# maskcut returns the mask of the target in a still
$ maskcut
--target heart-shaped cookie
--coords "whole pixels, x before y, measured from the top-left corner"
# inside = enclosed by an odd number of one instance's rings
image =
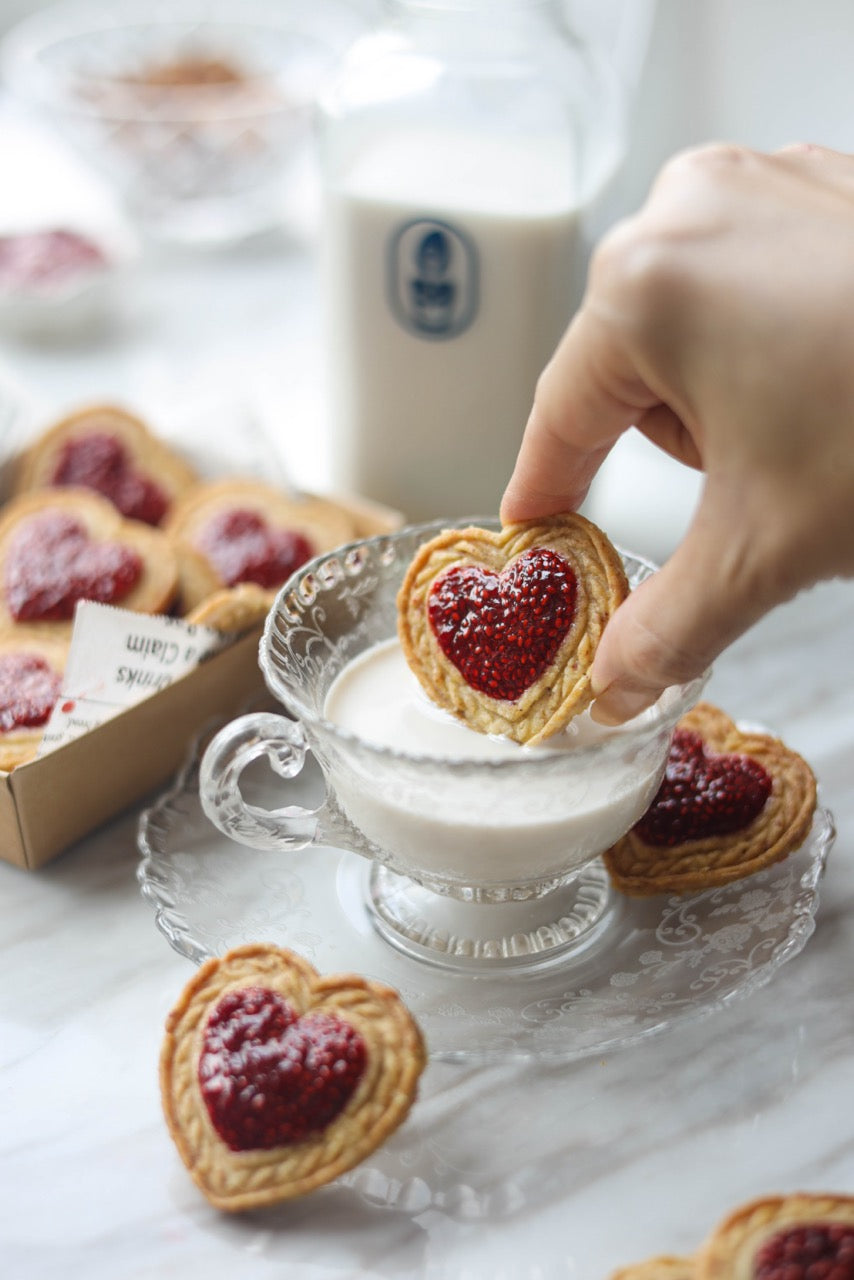
[[[195,545],[210,562],[226,586],[233,587],[245,583],[253,583],[269,590],[277,588],[314,554],[314,546],[299,530],[271,527],[258,511],[237,507],[215,513],[208,522],[199,529]]]
[[[569,514],[511,525],[495,531],[475,527],[444,531],[421,547],[409,567],[398,595],[398,634],[406,658],[429,697],[479,732],[499,734],[533,746],[561,729],[592,700],[589,675],[595,651],[607,621],[629,592],[620,555],[600,529],[578,514]]]
[[[136,468],[125,446],[114,436],[104,431],[93,433],[67,440],[59,451],[50,478],[51,485],[88,487],[108,497],[123,515],[156,526],[162,521],[169,504],[168,497],[158,484]]]
[[[9,610],[16,622],[70,621],[78,600],[117,603],[129,593],[142,573],[142,562],[136,551],[120,542],[93,540],[84,524],[67,511],[45,510],[29,518],[9,540],[4,563],[4,587]]]
[[[183,1160],[200,1189],[217,1208],[238,1211],[309,1193],[360,1162],[397,1128],[411,1107],[425,1062],[424,1044],[417,1026],[397,994],[389,988],[354,975],[322,976],[293,951],[252,943],[202,965],[169,1015],[160,1061],[161,1092],[167,1124]]]
[[[114,405],[93,405],[80,409],[43,432],[21,458],[14,485],[16,494],[43,487],[64,486],[88,488],[109,499],[124,517],[159,526],[176,499],[198,480],[195,471],[171,447],[153,433],[141,419]]]
[[[0,630],[24,624],[41,632],[70,632],[75,604],[84,599],[116,604],[126,609],[151,613],[165,612],[173,599],[177,584],[177,564],[168,539],[158,530],[137,521],[124,520],[108,499],[85,489],[61,488],[31,491],[12,500],[4,508],[0,524]]]
[[[246,478],[198,484],[175,505],[164,526],[173,541],[181,569],[181,596],[185,613],[193,610],[213,592],[252,582],[267,592],[268,608],[282,583],[311,556],[333,549],[355,537],[354,520],[332,501],[317,497],[287,495],[271,485]]]
[[[756,1199],[741,1206],[725,1218],[711,1234],[698,1252],[696,1260],[696,1280],[807,1280],[816,1275],[836,1280],[854,1280],[854,1197],[849,1195],[798,1193]]]
[[[799,847],[809,831],[816,805],[816,782],[811,770],[803,759],[772,735],[742,731],[724,712],[708,703],[699,703],[680,722],[675,730],[662,784],[649,809],[628,834],[603,855],[614,886],[626,894],[639,897],[664,892],[685,893],[732,882],[780,860]]]
[[[692,1259],[663,1256],[618,1269],[609,1280],[811,1280],[812,1276],[838,1280],[854,1280],[854,1196],[829,1193],[797,1193],[759,1198],[745,1203],[726,1216],[706,1239]]]
[[[67,642],[59,639],[30,635],[22,628],[13,634],[0,639],[0,770],[8,771],[35,757],[45,725],[60,693],[68,646]]]

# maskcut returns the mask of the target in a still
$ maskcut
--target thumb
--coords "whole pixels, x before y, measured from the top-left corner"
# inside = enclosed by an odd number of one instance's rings
[[[739,536],[739,525],[713,516],[704,501],[685,538],[662,569],[638,586],[616,612],[604,630],[592,667],[591,680],[595,701],[591,709],[592,718],[604,724],[621,724],[654,703],[665,688],[699,677],[727,645],[757,620],[773,602],[763,602],[759,587],[765,575],[754,571],[757,551],[748,536]]]

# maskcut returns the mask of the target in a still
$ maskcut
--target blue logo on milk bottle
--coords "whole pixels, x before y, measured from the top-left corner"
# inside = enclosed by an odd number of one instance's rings
[[[458,336],[470,326],[476,315],[478,304],[478,265],[475,246],[462,232],[447,223],[423,217],[404,224],[390,238],[388,256],[388,287],[390,304],[399,323],[413,334],[429,339],[448,339]]]

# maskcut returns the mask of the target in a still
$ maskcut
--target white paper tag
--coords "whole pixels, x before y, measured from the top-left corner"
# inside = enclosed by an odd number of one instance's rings
[[[78,603],[61,694],[45,727],[39,755],[54,749],[92,729],[132,705],[160,691],[232,642],[232,635],[170,617],[141,614],[111,606],[85,601]]]

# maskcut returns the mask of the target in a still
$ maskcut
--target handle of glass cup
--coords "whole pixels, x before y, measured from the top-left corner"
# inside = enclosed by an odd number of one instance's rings
[[[248,803],[240,791],[241,774],[251,763],[265,756],[276,775],[286,779],[295,778],[303,768],[307,744],[300,724],[274,713],[255,713],[240,717],[228,724],[216,734],[204,752],[200,768],[200,800],[205,814],[223,833],[244,844],[261,849],[298,850],[314,842],[320,809],[312,810],[296,805],[270,810]]]

